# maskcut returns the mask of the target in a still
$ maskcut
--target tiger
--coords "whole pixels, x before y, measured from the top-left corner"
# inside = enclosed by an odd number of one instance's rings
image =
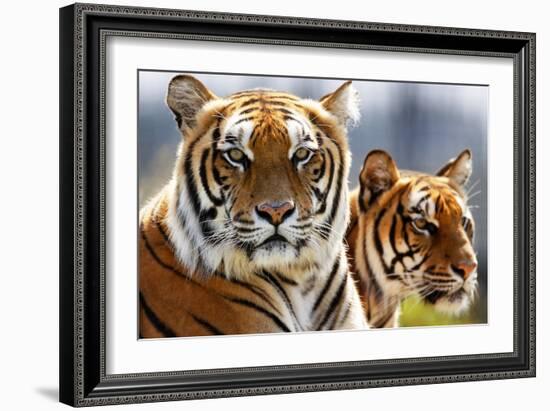
[[[417,295],[425,302],[441,311],[458,315],[468,309],[477,293],[477,258],[473,246],[475,223],[468,204],[466,185],[472,173],[472,152],[467,148],[435,174],[399,170],[391,156],[383,150],[373,150],[366,156],[359,178],[359,186],[350,195],[351,216],[346,239],[348,244],[351,269],[356,280],[368,323],[373,328],[399,327],[400,303],[410,295]]]
[[[359,119],[358,93],[348,80],[333,92],[315,100],[269,89],[245,90],[219,98],[199,80],[191,75],[179,74],[169,82],[166,100],[182,137],[171,179],[139,212],[139,338],[153,338],[355,329],[368,329],[357,290],[349,272],[344,237],[349,218],[347,181],[350,164],[347,129]]]

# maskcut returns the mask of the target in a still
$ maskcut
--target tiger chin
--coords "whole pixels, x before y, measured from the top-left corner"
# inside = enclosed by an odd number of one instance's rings
[[[360,175],[360,186],[351,195],[351,221],[347,235],[352,270],[356,277],[367,320],[372,328],[399,326],[399,308],[401,301],[411,295],[416,295],[442,312],[459,315],[469,308],[477,292],[477,260],[473,247],[474,221],[467,204],[468,199],[465,187],[472,173],[472,153],[467,149],[448,162],[436,175],[399,170],[391,156],[383,150],[373,150],[366,156]]]
[[[171,180],[140,212],[140,334],[142,338],[157,337],[278,332],[368,328],[356,288],[349,272],[343,238],[349,218],[347,181],[350,159],[347,138],[347,126],[359,118],[357,94],[349,81],[318,101],[298,97],[288,93],[264,89],[247,90],[219,98],[195,77],[179,74],[170,81],[166,101],[183,136]]]

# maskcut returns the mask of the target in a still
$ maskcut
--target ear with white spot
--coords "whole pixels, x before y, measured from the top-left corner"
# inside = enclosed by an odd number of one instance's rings
[[[380,195],[394,186],[400,178],[400,173],[392,157],[386,152],[382,150],[374,150],[369,153],[365,159],[363,167],[360,173],[360,207],[364,210]]]
[[[322,97],[320,101],[324,108],[335,116],[341,124],[345,126],[349,124],[353,125],[358,122],[360,117],[359,102],[359,98],[358,93],[352,85],[352,81],[348,81],[343,84],[335,91]]]
[[[451,159],[445,166],[436,173],[437,176],[441,176],[446,177],[453,181],[460,186],[465,186],[469,179],[472,173],[472,154],[470,150],[466,149],[458,155],[455,159]]]
[[[167,104],[174,114],[179,127],[182,132],[195,126],[196,122],[196,115],[207,102],[217,98],[217,96],[213,93],[201,82],[193,76],[185,75],[176,75],[169,83],[166,100]]]

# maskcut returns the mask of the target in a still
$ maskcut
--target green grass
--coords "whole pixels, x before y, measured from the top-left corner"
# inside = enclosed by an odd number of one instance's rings
[[[410,297],[401,304],[400,327],[423,326],[446,325],[469,324],[487,323],[487,316],[485,304],[475,304],[472,308],[461,315],[455,315],[443,313],[438,311],[432,306],[423,302],[416,297]]]

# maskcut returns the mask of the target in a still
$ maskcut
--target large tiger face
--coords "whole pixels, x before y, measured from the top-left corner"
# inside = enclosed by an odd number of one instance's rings
[[[442,310],[456,314],[467,308],[472,300],[477,288],[477,259],[473,248],[474,222],[468,206],[464,187],[471,175],[472,163],[470,150],[466,150],[444,167],[435,175],[399,172],[392,158],[385,152],[376,150],[367,155],[360,177],[360,233],[363,262],[387,294],[402,297],[415,293]]]
[[[258,89],[236,93],[225,98],[217,97],[194,77],[180,75],[173,78],[169,86],[167,101],[175,115],[184,138],[180,151],[174,180],[178,183],[178,218],[197,250],[183,251],[179,254],[187,265],[204,266],[208,270],[222,270],[229,275],[238,275],[260,269],[277,269],[299,273],[315,264],[321,264],[323,258],[331,258],[340,248],[347,220],[347,181],[349,158],[345,125],[358,117],[356,94],[349,81],[319,101],[305,100],[287,93]]]

